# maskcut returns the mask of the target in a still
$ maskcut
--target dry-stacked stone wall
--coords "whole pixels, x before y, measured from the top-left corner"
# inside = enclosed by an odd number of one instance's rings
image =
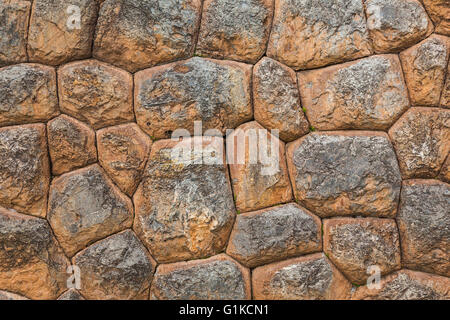
[[[103,0],[0,0],[0,299],[450,299],[450,2],[446,0]],[[266,159],[254,155],[267,147]]]

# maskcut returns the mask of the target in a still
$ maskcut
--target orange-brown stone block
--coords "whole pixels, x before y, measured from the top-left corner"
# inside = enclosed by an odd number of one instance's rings
[[[444,86],[442,90],[441,101],[441,106],[445,108],[450,108],[450,65],[449,63],[447,71],[447,75],[446,80]]]
[[[428,13],[435,24],[435,32],[449,36],[450,36],[450,2],[447,0],[422,0],[423,3]]]
[[[438,178],[448,183],[450,183],[450,155],[449,155],[443,165],[441,171]]]

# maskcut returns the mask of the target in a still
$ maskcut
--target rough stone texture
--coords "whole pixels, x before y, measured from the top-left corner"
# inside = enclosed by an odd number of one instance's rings
[[[196,32],[200,23],[200,14],[201,0],[105,0],[102,5],[99,14],[94,45],[94,56],[132,72],[152,66],[165,63],[190,56],[193,51]]]
[[[5,291],[0,290],[0,300],[29,300],[29,299],[20,295],[19,295]]]
[[[227,59],[255,63],[265,53],[271,25],[273,13],[273,0],[204,0],[203,7],[202,19],[196,53],[222,59]]]
[[[27,60],[26,42],[28,35],[28,25],[31,3],[28,1],[4,0],[0,0],[0,66],[17,63],[24,62]]]
[[[298,73],[298,78],[303,105],[306,109],[307,116],[312,125],[319,130],[354,129],[388,129],[409,106],[408,92],[404,82],[401,65],[396,55],[378,55],[347,63],[316,70],[306,71]]]
[[[446,0],[422,0],[426,10],[435,24],[435,32],[449,36],[450,36],[450,3]]]
[[[257,121],[269,130],[278,130],[280,139],[287,142],[292,141],[308,133],[309,131],[309,124],[304,114],[300,104],[300,99],[295,71],[272,59],[265,57],[254,66],[252,79],[253,87],[254,116]]]
[[[446,37],[437,35],[433,35],[420,43],[402,52],[400,56],[405,74],[406,83],[407,83],[412,104],[416,105],[431,106],[439,106],[442,88],[444,83],[447,68],[447,64],[450,52],[450,39]]]
[[[387,217],[395,217],[401,184],[401,177],[393,148],[385,133],[360,131],[354,132],[337,131],[325,133],[314,133],[288,144],[287,151],[288,165],[295,196],[304,206],[321,217],[326,217],[342,215],[353,215]]]
[[[450,155],[446,157],[448,158],[447,159],[443,165],[439,176],[439,179],[448,183],[450,183]]]
[[[97,161],[97,150],[95,144],[95,131],[83,123],[66,115],[62,115],[50,121],[47,125],[47,130],[49,145],[49,152],[52,163],[52,171],[54,175],[59,175],[87,165]]]
[[[156,263],[134,233],[130,230],[126,230],[122,232],[109,237],[94,244],[76,255],[73,259],[74,264],[79,266],[82,276],[80,293],[88,299],[121,300],[139,299],[142,300],[148,298],[149,290]]]
[[[71,0],[69,3],[65,0],[34,0],[33,3],[28,36],[28,52],[30,61],[38,62],[50,65],[59,65],[65,62],[89,57],[91,53],[92,42],[94,33],[98,10],[98,1],[88,0]],[[73,24],[73,17],[76,13],[71,6],[77,6],[79,9],[79,17],[80,21],[79,26]]]
[[[408,180],[403,183],[399,211],[397,217],[397,223],[399,228],[402,251],[402,260],[403,266],[410,269],[443,275],[450,278],[450,186],[446,183],[435,180]]]
[[[396,52],[413,45],[428,36],[433,32],[433,25],[421,3],[417,0],[366,0],[365,3],[367,19],[367,26],[376,52]]]
[[[236,207],[239,211],[244,212],[261,209],[281,203],[285,203],[292,200],[292,189],[289,180],[285,156],[285,145],[256,122],[253,121],[240,126],[232,133],[227,138],[227,155],[231,178],[234,194]],[[275,153],[277,149],[279,150],[277,156]]]
[[[209,258],[209,259],[160,265],[157,270],[153,281],[150,295],[150,299],[155,300],[238,300],[251,299],[250,271],[240,265],[232,259],[223,254]]]
[[[111,178],[122,191],[130,196],[134,193],[140,181],[150,150],[152,144],[152,140],[148,136],[143,133],[137,125],[133,123],[103,129],[97,132],[97,141],[99,153],[99,162]]]
[[[186,61],[179,62],[142,71],[135,75],[135,110],[137,122],[142,129],[151,136],[157,139],[170,138],[173,131],[180,128],[187,130],[193,135],[194,121],[202,121],[203,130],[212,129],[217,129],[221,131],[221,135],[225,134],[225,129],[232,129],[252,118],[251,89],[250,85],[252,69],[251,65],[244,64],[231,61],[221,61],[195,57]]]
[[[0,126],[45,121],[59,114],[56,87],[56,74],[54,69],[46,66],[35,64],[19,64],[0,69]]]
[[[60,296],[57,300],[85,300],[83,296],[75,289],[69,289]]]
[[[45,218],[47,207],[47,198],[50,181],[50,174],[49,161],[47,151],[47,142],[45,129],[45,125],[41,124],[31,124],[33,125],[16,126],[0,128],[0,206],[23,213]]]
[[[389,131],[389,134],[395,147],[401,172],[404,179],[413,178],[433,178],[438,174],[450,150],[450,110],[431,108],[410,108]]]
[[[362,0],[275,0],[275,7],[274,20],[267,51],[268,56],[296,69],[309,69],[359,58],[371,54],[372,50],[368,35]]]
[[[50,191],[48,215],[48,219],[60,244],[69,257],[93,242],[115,233],[131,226],[133,217],[133,206],[129,198],[122,194],[116,186],[109,179],[101,168],[97,164],[71,172],[53,180]]]
[[[448,65],[447,74],[447,78],[444,86],[442,90],[441,99],[441,106],[445,108],[450,108],[450,62]]]
[[[235,225],[231,234],[227,250],[227,254],[231,256],[244,265],[252,268],[261,265],[297,256],[303,254],[320,251],[322,249],[321,232],[321,220],[306,210],[293,203],[258,211],[242,214],[237,216]]]
[[[364,218],[338,218],[336,219],[327,219],[323,221],[323,242],[324,251],[337,268],[353,283],[361,284],[365,284],[370,275],[367,271],[369,266],[378,266],[382,276],[396,270],[400,269],[400,249],[399,238],[396,224],[394,220],[388,219]]]
[[[334,300],[348,299],[350,295],[351,285],[339,271],[330,262],[323,253],[315,254],[271,264],[254,269],[252,273],[253,297],[258,300]]]
[[[374,288],[370,289],[365,286],[358,288],[352,296],[353,300],[450,300],[450,282],[449,278],[432,275],[420,272],[416,272],[408,270],[401,270],[380,280],[381,289]]]
[[[154,143],[145,172],[145,176],[134,196],[135,211],[136,209],[134,228],[155,259],[160,263],[165,263],[207,257],[219,253],[224,250],[234,221],[235,211],[227,169],[224,163],[223,138],[212,137],[210,142],[199,137],[185,139],[182,143],[170,140],[162,140]],[[183,156],[177,157],[173,156],[183,152]]]
[[[16,293],[34,299],[55,299],[65,290],[66,282],[66,272],[69,262],[58,245],[46,220],[20,214],[0,208],[0,289]]]
[[[88,60],[69,64],[59,69],[58,74],[60,105],[62,111],[80,120],[88,123],[96,129],[102,128],[107,126],[116,125],[134,120],[132,101],[133,81],[132,75],[125,71],[111,66],[95,60]]]

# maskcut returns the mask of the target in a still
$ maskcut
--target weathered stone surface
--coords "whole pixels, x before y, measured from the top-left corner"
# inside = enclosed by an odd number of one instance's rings
[[[79,267],[82,275],[80,293],[88,299],[115,300],[148,299],[149,290],[156,263],[134,233],[130,230],[124,231],[97,242],[86,249],[77,254],[73,259],[74,264]]]
[[[88,123],[96,129],[104,127],[133,121],[134,117],[132,103],[133,80],[132,75],[125,71],[111,66],[95,60],[88,60],[68,64],[59,69],[58,74],[60,105],[62,111],[80,120]]]
[[[165,263],[207,257],[221,252],[225,248],[235,217],[235,209],[227,169],[224,164],[223,139],[218,137],[211,137],[210,141],[198,137],[184,139],[182,143],[170,140],[161,140],[154,143],[145,172],[145,176],[134,196],[134,203],[136,212],[134,226],[135,230],[158,262]]]
[[[56,74],[54,69],[46,66],[35,64],[19,64],[0,69],[0,126],[27,123],[45,121],[59,114],[56,87]]]
[[[368,35],[362,0],[276,0],[273,27],[271,33],[267,51],[268,56],[296,69],[308,69],[359,58],[371,54],[372,50]]]
[[[203,129],[218,129],[224,134],[226,129],[232,129],[244,122],[251,120],[252,116],[250,80],[253,66],[236,62],[206,59],[195,57],[189,60],[153,68],[139,72],[135,76],[135,110],[137,122],[141,128],[151,136],[158,139],[165,138],[170,138],[173,131],[181,128],[194,133],[194,121],[202,121]]]
[[[34,299],[56,299],[65,289],[67,276],[66,272],[69,262],[62,252],[58,245],[46,220],[20,214],[0,208],[0,289],[16,293]]]
[[[338,218],[336,219],[327,219],[323,221],[323,227],[324,231],[323,240],[324,251],[337,268],[351,281],[358,284],[364,284],[369,277],[368,268],[371,266],[378,266],[382,276],[396,270],[400,269],[400,249],[399,238],[395,221],[390,219],[362,218]]]
[[[99,14],[94,45],[94,57],[108,62],[132,72],[159,64],[189,57],[193,51],[196,31],[200,22],[200,14],[201,0],[105,0],[102,5]]]
[[[47,151],[47,142],[45,129],[45,125],[41,124],[28,125],[0,128],[0,206],[20,212],[40,217],[45,217],[47,208],[47,198],[50,181],[50,174],[49,161]]]
[[[396,55],[378,55],[356,61],[316,70],[307,71],[298,73],[298,77],[303,106],[306,108],[306,113],[309,120],[314,127],[320,130],[353,129],[388,129],[409,106],[408,93],[404,81],[401,65]]]
[[[285,156],[285,145],[256,122],[253,121],[239,126],[234,132],[227,136],[227,155],[234,195],[237,209],[243,212],[256,210],[282,203],[289,202],[292,198],[292,189],[289,180]]]
[[[449,36],[450,36],[450,3],[446,0],[422,0],[423,3],[428,13],[435,24],[435,32]]]
[[[269,130],[279,130],[279,136],[282,140],[287,142],[292,141],[308,133],[309,131],[309,124],[304,114],[300,104],[300,99],[295,71],[272,59],[265,57],[254,66],[252,79],[253,87],[254,116],[257,121]]]
[[[446,183],[435,180],[408,180],[403,183],[399,211],[397,217],[397,223],[399,228],[402,252],[402,262],[405,267],[410,269],[443,275],[450,278],[450,186]]]
[[[439,176],[439,179],[448,183],[450,183],[450,155],[446,157],[448,158],[447,159],[443,165]]]
[[[441,101],[441,106],[445,108],[450,108],[450,62],[448,65],[447,74],[447,78],[444,86],[442,90]]]
[[[28,33],[28,23],[31,4],[29,1],[12,0],[0,0],[0,66],[17,63],[24,62],[27,60],[26,44]]]
[[[337,131],[324,133],[313,133],[287,145],[287,151],[288,166],[295,196],[304,206],[321,217],[345,215],[377,216],[382,217],[395,217],[401,184],[401,178],[395,154],[391,144],[385,133],[360,131],[354,132]]]
[[[366,0],[365,3],[367,18],[367,26],[376,52],[396,52],[413,45],[428,36],[433,32],[433,25],[421,3],[417,0]]]
[[[86,0],[71,0],[69,3],[64,0],[34,0],[33,4],[30,22],[30,27],[28,35],[28,52],[30,60],[50,65],[59,65],[65,62],[89,57],[91,54],[91,50],[98,10],[98,1]]]
[[[395,147],[401,172],[404,179],[413,178],[433,178],[438,174],[450,150],[450,110],[431,108],[410,108],[393,126],[389,131],[389,134]]]
[[[221,254],[208,259],[159,265],[156,271],[150,295],[150,299],[155,300],[238,300],[251,299],[250,271],[239,264],[235,261],[224,254]]]
[[[437,35],[433,35],[420,43],[402,52],[400,56],[405,74],[406,83],[407,83],[411,100],[414,105],[433,106],[439,106],[440,98],[447,68],[447,64],[450,52],[450,40],[446,37]]]
[[[12,293],[5,291],[0,290],[0,300],[29,300],[29,299],[23,296]]]
[[[196,53],[222,59],[227,59],[255,63],[265,53],[271,25],[273,13],[273,0],[206,0],[203,4],[203,9],[201,25],[198,42],[196,49]]]
[[[251,268],[272,262],[294,257],[303,254],[320,251],[322,249],[321,234],[321,220],[306,210],[293,203],[262,210],[238,215],[228,244],[227,253],[244,265]]]
[[[339,271],[330,262],[323,253],[315,254],[271,264],[254,269],[252,275],[253,295],[254,299],[285,300],[336,300],[347,299],[350,295],[351,285]]]
[[[50,121],[47,125],[47,129],[49,145],[49,151],[52,164],[52,171],[54,175],[59,175],[87,165],[97,161],[97,152],[95,144],[95,131],[83,123],[66,115],[62,115]]]
[[[83,296],[75,289],[69,289],[60,296],[57,300],[85,300]]]
[[[112,234],[130,227],[133,219],[133,206],[129,198],[122,194],[116,186],[109,179],[101,168],[96,164],[91,166],[71,172],[53,180],[50,191],[48,217],[50,223],[59,242],[68,256],[72,256],[87,245]]]
[[[381,279],[379,289],[374,288],[370,289],[366,286],[359,287],[353,295],[352,300],[450,300],[450,294],[449,290],[450,286],[450,282],[449,278],[418,272],[407,270],[402,270]]]
[[[122,191],[130,196],[134,193],[140,181],[150,150],[153,141],[145,134],[140,129],[136,124],[132,123],[103,129],[97,132],[97,142],[99,153],[99,160],[101,165],[116,184]]]

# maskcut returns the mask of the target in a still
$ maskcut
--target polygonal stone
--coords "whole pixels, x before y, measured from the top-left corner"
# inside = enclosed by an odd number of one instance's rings
[[[221,254],[208,259],[159,265],[156,271],[150,295],[150,299],[155,300],[237,300],[251,299],[250,271],[239,264],[235,261],[224,254]]]
[[[313,133],[287,145],[287,151],[288,165],[295,196],[305,207],[321,217],[348,215],[395,217],[401,184],[401,178],[394,150],[386,134],[378,132],[352,131],[354,132],[337,131],[324,133]]]
[[[450,154],[448,157],[447,155],[447,159],[443,165],[440,173],[439,178],[440,179],[448,183],[450,183]]]
[[[47,129],[49,145],[49,151],[52,164],[52,171],[54,175],[59,175],[87,165],[97,161],[97,150],[95,146],[95,131],[83,123],[66,115],[62,115],[50,121],[47,125]]]
[[[131,196],[136,189],[140,181],[150,150],[153,141],[145,134],[140,129],[136,124],[132,123],[103,129],[97,132],[97,141],[99,156],[99,160],[101,165],[116,184],[123,192]]]
[[[41,124],[33,124],[28,125],[0,128],[0,206],[23,213],[45,218],[47,207],[47,198],[50,181],[50,173],[45,125]]]
[[[0,208],[0,289],[23,295],[32,299],[56,299],[66,288],[66,281],[67,277],[66,270],[69,265],[69,262],[58,245],[46,220],[20,214]]]
[[[399,228],[402,252],[402,262],[405,267],[410,269],[443,275],[450,278],[450,240],[449,236],[450,224],[450,185],[446,183],[435,180],[408,180],[403,183],[399,211],[397,217],[397,223]]]
[[[125,71],[111,66],[95,60],[88,60],[73,63],[66,65],[59,69],[58,74],[60,105],[62,111],[80,120],[88,123],[96,129],[104,127],[133,121],[134,117],[132,103],[133,80],[132,75]]]
[[[226,245],[235,217],[235,209],[227,169],[224,163],[223,138],[210,136],[211,140],[196,137],[185,139],[181,142],[172,140],[161,140],[154,143],[145,172],[145,176],[134,196],[135,211],[136,209],[134,228],[155,259],[161,263],[165,263],[207,257],[221,252]]]
[[[0,290],[0,300],[29,300],[29,299],[23,296],[12,293],[6,291]]]
[[[393,126],[389,131],[389,135],[394,145],[397,155],[401,172],[404,179],[413,178],[432,178],[437,176],[450,150],[450,110],[434,108],[410,108]]]
[[[367,17],[367,25],[373,44],[375,51],[380,53],[389,52],[397,52],[405,48],[409,47],[425,38],[433,32],[433,25],[421,3],[417,0],[366,0],[365,5]]]
[[[303,254],[320,251],[322,249],[321,234],[321,220],[306,210],[293,203],[262,210],[238,215],[228,244],[227,253],[244,265],[251,268],[272,262],[294,257]]]
[[[437,35],[433,35],[418,44],[402,52],[400,57],[405,74],[405,78],[409,91],[411,101],[414,105],[433,106],[439,106],[440,98],[447,68],[447,63],[450,52],[450,40],[446,37]]]
[[[87,58],[91,55],[92,42],[94,34],[98,10],[98,1],[86,0],[72,0],[68,2],[64,0],[35,0],[33,3],[28,36],[28,52],[30,60],[50,65],[59,65],[65,62]]]
[[[81,276],[82,274],[80,291],[82,295],[91,300],[103,299],[108,300],[126,300],[137,299],[141,300],[148,299],[150,284],[156,267],[156,263],[134,233],[130,230],[126,230],[97,242],[79,253],[73,259],[73,263],[80,268]]]
[[[59,114],[56,84],[56,73],[54,69],[46,66],[35,64],[19,64],[0,69],[0,126],[46,121]]]
[[[265,52],[271,26],[273,13],[273,0],[206,0],[203,4],[203,9],[201,25],[198,42],[196,49],[196,53],[209,56],[216,58],[242,61],[251,63],[255,63]]]
[[[445,108],[450,108],[450,62],[448,65],[447,74],[447,78],[445,82],[445,84],[442,90],[441,101],[441,106]]]
[[[223,136],[226,129],[232,129],[252,118],[251,93],[250,83],[252,66],[232,61],[221,61],[195,57],[188,60],[141,71],[135,75],[135,110],[137,123],[146,133],[157,139],[170,138],[173,131],[182,128],[194,134],[194,121],[201,121],[204,131],[208,129],[217,129],[222,132],[218,134]]]
[[[132,72],[159,64],[186,58],[192,54],[195,42],[195,36],[200,20],[201,0],[105,0],[102,5],[99,14],[94,45],[94,57],[108,62]]]
[[[351,285],[345,278],[321,252],[303,257],[287,260],[282,262],[274,263],[254,269],[252,275],[253,298],[259,300],[336,300],[347,299],[350,295]]]
[[[401,270],[385,277],[380,280],[380,289],[374,288],[370,289],[366,286],[359,287],[353,295],[352,300],[450,300],[450,294],[449,292],[450,282],[449,278],[418,272],[407,270]]]
[[[279,136],[282,140],[287,142],[292,141],[308,133],[309,131],[309,124],[304,114],[300,104],[300,99],[295,72],[291,69],[272,59],[265,57],[253,67],[253,91],[254,113],[255,120],[269,130],[275,129],[279,131]]]
[[[267,52],[268,56],[296,69],[309,69],[363,57],[371,54],[372,50],[368,35],[362,0],[276,0],[273,26],[270,37]]]
[[[298,77],[302,99],[302,103],[306,110],[307,117],[313,126],[320,130],[353,129],[388,129],[409,106],[408,94],[399,60],[396,55],[378,55],[356,61],[316,70],[307,71],[298,73]]]
[[[83,296],[75,289],[69,289],[60,296],[57,300],[85,300]]]
[[[353,283],[364,284],[371,274],[368,272],[368,268],[374,266],[378,267],[382,276],[396,270],[400,269],[400,251],[399,238],[395,221],[390,219],[362,218],[338,218],[336,219],[327,219],[323,221],[323,241],[324,251],[337,268]]]
[[[26,44],[28,33],[28,23],[31,5],[30,1],[10,0],[0,0],[0,66],[17,63],[24,62],[27,60]]]
[[[449,36],[450,36],[450,3],[446,0],[422,0],[423,3],[428,13],[435,24],[435,32]]]
[[[289,202],[292,198],[292,191],[287,170],[285,155],[285,145],[261,126],[257,122],[253,121],[240,126],[227,137],[227,155],[234,194],[236,206],[238,210],[244,212],[256,210],[282,203]]]
[[[96,164],[91,166],[71,172],[53,180],[50,191],[48,219],[59,242],[68,256],[72,256],[81,249],[93,242],[130,227],[133,219],[133,206],[129,198],[122,194],[116,186],[108,179],[106,173]]]

